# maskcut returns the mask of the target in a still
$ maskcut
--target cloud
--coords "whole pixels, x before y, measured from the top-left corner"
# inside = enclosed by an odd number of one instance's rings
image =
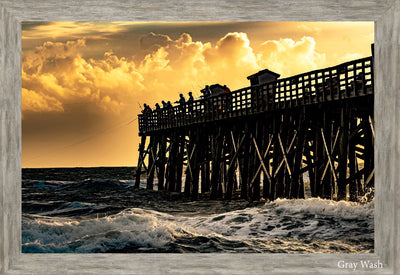
[[[102,39],[106,39],[106,36],[109,35],[126,30],[126,27],[135,23],[123,22],[112,22],[112,24],[105,22],[46,22],[39,25],[34,23],[28,24],[24,23],[22,31],[22,40],[53,39],[58,39],[62,37],[69,37],[69,39],[78,39],[82,37],[91,38]]]
[[[218,83],[227,85],[233,90],[248,86],[247,76],[267,67],[285,77],[323,66],[325,59],[325,54],[316,52],[314,38],[304,37],[297,41],[290,39],[272,40],[264,42],[256,53],[250,45],[250,41],[245,33],[233,32],[222,37],[213,45],[208,42],[193,41],[191,34],[184,33],[174,40],[167,35],[150,33],[139,38],[141,49],[132,57],[119,57],[110,49],[104,53],[103,57],[95,59],[82,57],[82,51],[88,51],[84,38],[63,43],[57,42],[45,42],[34,51],[23,55],[22,72],[23,98],[23,111],[46,112],[62,112],[69,113],[78,106],[107,115],[116,115],[128,112],[135,114],[140,112],[137,102],[153,104],[162,100],[177,101],[178,94],[192,91],[199,97],[199,90],[208,84]]]
[[[315,26],[315,24],[311,24],[303,23],[297,26],[297,27],[299,30],[311,33],[318,34],[322,31],[322,28]]]
[[[320,68],[324,67],[326,63],[326,55],[323,53],[316,52],[316,43],[313,37],[306,37],[306,36],[297,41],[289,38],[277,40],[270,40],[263,43],[259,49],[259,53],[257,56],[258,62],[260,66],[268,68],[278,73],[283,77],[285,77]]]
[[[75,105],[86,105],[99,111],[119,113],[126,100],[132,100],[135,91],[143,88],[140,82],[144,79],[135,70],[135,65],[124,58],[119,58],[111,52],[106,52],[102,60],[85,59],[81,57],[80,50],[85,48],[85,40],[78,40],[62,43],[46,42],[34,51],[23,56],[22,65],[23,106],[22,111],[46,112],[50,111],[67,112]]]
[[[250,41],[245,33],[228,33],[216,43],[216,48],[211,48],[206,50],[205,54],[207,61],[214,65],[219,66],[223,66],[225,69],[229,67],[234,66],[234,68],[245,70],[251,68],[253,69],[258,67],[256,64],[256,58],[250,45]]]
[[[45,158],[46,152],[53,148],[77,142],[95,136],[89,143],[83,143],[48,160],[47,165],[78,165],[86,165],[121,164],[119,160],[124,159],[125,163],[131,165],[137,161],[137,119],[128,125],[140,111],[139,104],[147,103],[152,106],[162,100],[178,100],[178,94],[192,91],[195,96],[199,96],[199,90],[207,84],[226,84],[233,90],[249,86],[247,76],[265,68],[275,71],[283,77],[337,64],[342,60],[358,58],[347,54],[349,48],[353,54],[359,52],[366,56],[370,52],[354,46],[362,42],[356,37],[373,37],[371,25],[361,25],[355,29],[344,23],[340,28],[326,23],[292,22],[288,24],[259,22],[257,26],[239,23],[184,23],[160,24],[144,22],[114,22],[110,24],[103,22],[35,22],[22,25],[22,81],[23,149],[25,153],[31,151]],[[349,28],[354,35],[354,43],[338,47],[331,40],[340,41]],[[169,35],[154,32],[164,30],[174,34]],[[286,32],[288,39],[276,39]],[[34,167],[40,164],[31,162]],[[325,52],[329,54],[327,62]],[[237,29],[243,32],[232,32]],[[115,125],[123,125],[116,129]],[[178,30],[183,34],[177,35]]]
[[[56,98],[42,94],[40,94],[34,91],[25,89],[26,88],[22,88],[22,96],[24,100],[22,102],[22,108],[24,111],[39,112],[63,112],[64,110],[61,102],[56,99]]]
[[[338,59],[338,63],[343,63],[345,62],[354,60],[359,59],[363,57],[361,54],[357,53],[348,53]]]
[[[169,36],[161,34],[156,34],[152,32],[142,36],[139,41],[141,49],[147,51],[152,51],[161,47],[165,47],[174,42],[169,38]]]

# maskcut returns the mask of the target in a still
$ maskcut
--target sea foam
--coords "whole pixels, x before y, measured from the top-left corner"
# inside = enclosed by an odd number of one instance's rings
[[[100,218],[79,221],[74,219],[66,218],[51,218],[29,215],[24,215],[23,220],[23,232],[22,236],[23,252],[51,252],[55,253],[70,252],[80,253],[105,252],[111,249],[121,249],[127,246],[145,247],[160,247],[173,240],[175,229],[167,222],[168,218],[159,219],[167,214],[157,212],[148,210],[136,209],[128,209],[118,214]]]
[[[243,245],[256,245],[255,251],[260,248],[268,250],[271,245],[280,246],[274,242],[286,243],[287,251],[292,251],[293,239],[298,247],[320,245],[321,242],[364,242],[370,243],[373,238],[373,203],[361,204],[346,202],[338,202],[314,198],[301,200],[277,200],[258,207],[253,207],[219,214],[197,215],[172,215],[152,210],[137,208],[127,209],[117,214],[101,218],[81,220],[66,218],[23,215],[23,252],[66,252],[83,253],[133,250],[137,252],[150,250],[157,251],[164,249],[169,252],[168,247],[184,240],[184,246],[204,246],[204,242],[209,243],[214,242],[231,247]],[[69,208],[86,206],[79,203],[72,203]],[[328,251],[332,245],[326,245]]]

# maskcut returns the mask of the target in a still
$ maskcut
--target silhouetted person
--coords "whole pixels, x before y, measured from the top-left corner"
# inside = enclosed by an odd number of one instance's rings
[[[149,107],[150,106],[145,103],[143,105],[143,107],[144,107],[142,111],[143,114],[148,114],[152,112],[152,109]]]
[[[204,100],[205,98],[204,105],[204,112],[207,113],[208,113],[211,107],[212,107],[212,103],[210,99],[209,99],[212,93],[210,88],[209,85],[206,85],[204,89],[201,90],[201,91],[203,95]]]
[[[224,98],[225,102],[225,109],[226,111],[230,110],[231,106],[232,96],[230,89],[225,85],[223,86],[224,88],[224,94],[225,100]]]
[[[162,115],[161,108],[158,102],[157,104],[156,102],[155,106],[155,110],[157,117],[157,125],[159,126],[161,125]]]
[[[163,101],[162,100],[163,108],[163,123],[168,123],[168,125],[171,121],[173,113],[173,107],[170,101],[167,102]]]
[[[147,130],[148,126],[149,127],[148,123],[149,118],[148,118],[149,116],[152,112],[151,108],[145,103],[143,105],[142,115],[143,113],[143,123],[146,130]]]
[[[192,93],[193,92],[189,92],[188,94],[189,96],[187,103],[188,103],[188,110],[190,114],[191,114],[191,113],[193,110],[193,103],[194,99]]]
[[[209,98],[207,97],[211,96],[212,93],[210,88],[208,84],[207,86],[206,84],[205,89],[202,90],[203,96],[205,98]]]
[[[179,100],[176,102],[179,103],[181,106],[185,104],[185,99],[182,93],[178,96],[180,96]]]
[[[188,93],[189,97],[188,102],[193,102],[194,100],[192,93],[193,92],[190,92]]]
[[[224,94],[231,93],[230,89],[225,85],[223,86],[224,88]]]
[[[179,100],[175,102],[178,103],[179,103],[179,109],[180,117],[183,117],[185,113],[185,102],[186,102],[184,97],[182,93],[178,96],[180,96]]]

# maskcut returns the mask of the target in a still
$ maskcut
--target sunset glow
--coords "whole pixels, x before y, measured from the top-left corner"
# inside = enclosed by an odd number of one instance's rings
[[[232,91],[250,85],[246,77],[266,68],[280,74],[282,78],[308,71],[331,66],[347,61],[371,55],[371,45],[374,40],[374,26],[372,22],[344,22],[340,23],[322,22],[155,22],[142,23],[122,22],[27,22],[22,24],[22,167],[133,166],[137,164],[139,141],[137,119],[144,102],[153,108],[155,103],[165,100],[176,101],[180,92],[186,96],[191,90],[196,99],[205,85],[217,83],[226,84]]]

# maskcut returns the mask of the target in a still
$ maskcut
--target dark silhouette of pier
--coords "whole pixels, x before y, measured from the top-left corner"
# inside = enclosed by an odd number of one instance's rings
[[[139,187],[141,174],[146,174],[148,189],[153,189],[154,176],[158,177],[158,189],[184,193],[193,199],[197,199],[200,192],[206,194],[212,199],[222,198],[231,199],[234,193],[239,193],[240,197],[251,201],[263,198],[271,200],[279,198],[304,198],[305,194],[304,178],[308,178],[310,185],[307,191],[314,197],[342,200],[347,199],[355,201],[366,193],[374,185],[374,158],[373,147],[374,139],[373,112],[374,98],[373,57],[367,57],[323,69],[308,72],[282,79],[275,78],[260,84],[249,76],[252,85],[229,93],[193,101],[182,106],[155,110],[148,114],[139,114],[139,133],[141,137],[135,187]]]

